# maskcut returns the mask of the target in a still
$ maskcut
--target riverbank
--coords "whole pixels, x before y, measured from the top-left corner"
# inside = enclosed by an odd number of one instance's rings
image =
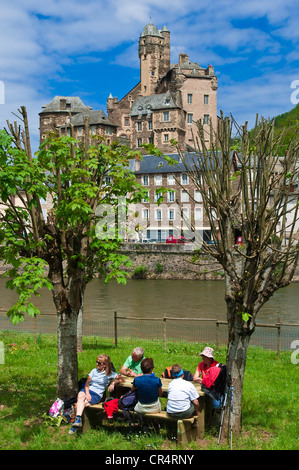
[[[182,245],[157,243],[151,244],[127,243],[122,246],[122,251],[128,256],[133,265],[126,271],[130,272],[132,278],[175,280],[214,280],[216,281],[224,279],[224,272],[221,266],[209,255],[201,254],[199,260],[195,264],[193,261],[194,254],[193,250],[195,246],[191,243]],[[299,282],[299,265],[294,275],[292,282]]]
[[[199,262],[193,263],[194,251],[194,245],[191,243],[181,245],[161,243],[146,244],[132,243],[126,243],[122,245],[121,250],[130,260],[132,264],[130,268],[125,267],[132,279],[137,278],[152,280],[211,280],[216,281],[224,279],[224,272],[221,266],[210,256],[205,254],[200,254]],[[292,282],[299,282],[299,265],[294,275]],[[0,262],[0,276],[8,269]]]
[[[128,427],[112,423],[102,428],[90,431],[80,437],[68,435],[69,425],[63,423],[59,426],[48,426],[43,417],[56,398],[57,358],[56,335],[39,335],[35,344],[34,335],[0,332],[0,339],[3,343],[5,351],[5,363],[0,365],[1,400],[0,411],[0,450],[75,450],[128,451],[134,452],[142,450],[153,451],[179,451],[176,442],[166,439],[164,428],[159,434],[141,435],[137,433],[130,439]],[[248,351],[243,394],[243,429],[240,436],[233,436],[233,450],[298,450],[298,423],[299,403],[297,399],[297,365],[292,364],[291,355],[293,351],[283,352],[278,360],[275,352],[250,346]],[[198,354],[205,344],[196,343],[178,342],[169,343],[165,352],[162,342],[155,340],[136,340],[135,344],[144,346],[146,355],[154,359],[156,375],[160,377],[165,367],[177,362],[181,363],[187,370],[194,371],[199,361]],[[79,378],[84,377],[94,368],[95,358],[99,353],[104,352],[110,356],[118,371],[132,348],[132,340],[121,340],[116,349],[111,338],[93,337],[83,337],[83,351],[78,355],[79,369]],[[204,439],[192,443],[189,447],[192,451],[205,450],[229,450],[230,444],[217,445],[219,425],[206,432]],[[225,362],[226,348],[220,348],[216,358],[221,362]],[[166,398],[161,404],[165,406]]]

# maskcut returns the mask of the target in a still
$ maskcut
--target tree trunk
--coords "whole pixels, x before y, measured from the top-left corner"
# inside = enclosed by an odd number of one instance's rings
[[[225,415],[225,425],[224,427],[230,434],[232,425],[233,434],[234,433],[238,434],[241,430],[242,422],[242,403],[243,385],[246,361],[248,347],[251,335],[247,334],[244,334],[244,330],[240,330],[239,328],[234,328],[234,333],[232,334],[228,344],[228,348],[226,362],[231,386],[228,394],[227,407]],[[231,419],[231,403],[233,405],[232,422]]]
[[[84,305],[83,296],[81,306],[78,317],[77,322],[77,352],[82,352],[82,346],[83,328],[83,317]]]
[[[57,396],[62,399],[69,398],[77,396],[78,388],[78,369],[77,346],[77,322],[78,312],[70,311],[66,312],[58,313],[58,328],[57,332],[58,338],[58,359],[57,382]]]

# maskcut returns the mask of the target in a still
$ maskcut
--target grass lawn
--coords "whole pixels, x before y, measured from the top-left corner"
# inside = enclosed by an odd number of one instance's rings
[[[55,335],[39,335],[35,344],[33,335],[7,332],[0,332],[0,341],[4,342],[5,354],[4,364],[0,364],[0,450],[172,450],[178,450],[176,442],[168,440],[164,431],[159,434],[142,435],[138,432],[130,438],[127,425],[109,424],[102,429],[92,430],[83,435],[73,436],[68,435],[69,425],[62,423],[59,427],[47,425],[43,418],[56,398],[57,351]],[[299,413],[298,392],[298,366],[291,363],[291,351],[283,352],[279,361],[275,352],[251,346],[248,353],[243,396],[243,427],[241,435],[233,438],[233,448],[237,450],[299,450],[298,439],[299,431],[298,420]],[[102,352],[109,354],[117,371],[135,346],[144,346],[145,355],[154,359],[156,376],[160,376],[165,367],[177,362],[193,373],[200,359],[198,354],[204,348],[205,344],[181,342],[168,344],[167,351],[163,350],[162,341],[143,341],[121,340],[115,349],[112,339],[93,337],[85,337],[83,341],[83,351],[79,355],[79,378],[87,376],[95,364],[96,356]],[[217,446],[219,428],[215,427],[206,432],[204,440],[191,443],[188,448],[192,450],[209,449],[230,449],[229,444]],[[223,347],[214,357],[220,362],[225,362],[226,351]],[[161,404],[166,406],[166,397]]]

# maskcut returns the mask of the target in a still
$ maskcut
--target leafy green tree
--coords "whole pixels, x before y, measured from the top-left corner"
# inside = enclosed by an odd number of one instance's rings
[[[129,168],[129,163],[136,155],[126,147],[119,146],[117,142],[107,145],[102,137],[90,137],[89,132],[89,122],[85,121],[85,140],[77,141],[74,137],[50,135],[33,157],[31,150],[26,108],[19,109],[23,129],[15,123],[8,123],[8,130],[0,130],[0,198],[1,202],[0,229],[0,258],[7,267],[6,273],[8,277],[7,286],[18,293],[18,300],[7,313],[14,324],[24,320],[26,314],[33,316],[40,313],[34,305],[33,297],[40,294],[40,289],[44,287],[51,289],[57,314],[58,352],[58,369],[57,388],[59,397],[72,396],[76,393],[78,380],[77,339],[78,318],[82,308],[86,285],[97,275],[104,276],[107,282],[114,277],[121,283],[126,283],[128,260],[119,250],[125,223],[125,209],[128,202],[138,202],[144,195],[142,189],[137,183],[134,174]],[[45,219],[40,201],[47,201],[51,207]]]

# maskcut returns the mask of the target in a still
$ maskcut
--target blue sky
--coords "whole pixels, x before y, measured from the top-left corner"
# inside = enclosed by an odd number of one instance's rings
[[[180,52],[187,52],[191,60],[204,67],[212,64],[218,77],[218,113],[222,110],[227,115],[232,114],[239,124],[249,121],[249,127],[254,124],[256,112],[268,118],[292,109],[297,104],[291,101],[292,91],[291,84],[297,80],[299,90],[299,0],[253,0],[249,1],[217,0],[211,2],[184,0],[99,0],[47,0],[43,2],[39,0],[0,0],[0,86],[0,129],[6,124],[6,119],[15,119],[12,113],[24,104],[28,109],[34,151],[38,141],[38,115],[43,104],[49,103],[55,95],[79,96],[87,106],[106,111],[106,100],[110,93],[120,99],[139,82],[138,39],[144,27],[150,20],[161,30],[165,24],[171,33],[171,62],[176,64]]]

